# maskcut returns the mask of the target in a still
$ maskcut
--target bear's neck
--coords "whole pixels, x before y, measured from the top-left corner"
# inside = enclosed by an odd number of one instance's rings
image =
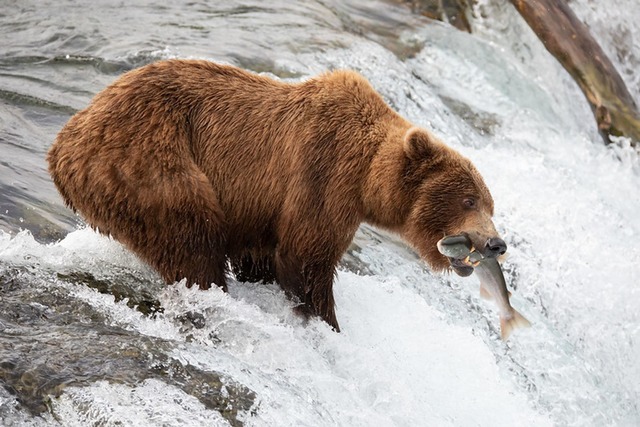
[[[377,150],[372,160],[366,182],[363,188],[363,203],[365,211],[365,221],[375,226],[395,232],[401,232],[411,208],[411,195],[407,193],[407,189],[402,186],[406,158],[403,143],[405,134],[413,125],[398,115],[387,117],[383,134],[380,138]]]

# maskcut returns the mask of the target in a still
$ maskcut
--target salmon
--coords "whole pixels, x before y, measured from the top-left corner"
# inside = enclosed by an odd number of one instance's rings
[[[448,236],[440,240],[437,245],[439,252],[453,260],[463,263],[473,268],[480,281],[480,293],[482,297],[495,300],[500,313],[501,340],[507,340],[514,329],[531,326],[529,321],[510,305],[509,298],[510,296],[502,270],[496,258],[483,257],[479,252],[475,250],[468,237],[464,235]]]

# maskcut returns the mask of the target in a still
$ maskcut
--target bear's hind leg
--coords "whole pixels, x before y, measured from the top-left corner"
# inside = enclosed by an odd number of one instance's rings
[[[135,189],[128,185],[121,187],[119,195],[123,195],[122,190],[127,189],[126,197],[114,197],[112,211],[115,216],[106,222],[92,215],[87,215],[88,221],[102,231],[112,235],[158,271],[168,284],[186,278],[187,286],[198,284],[201,289],[208,289],[212,282],[226,291],[226,244],[224,216],[208,181],[204,175],[194,167],[187,173],[165,177],[162,182],[156,182],[151,187],[145,182]]]
[[[166,248],[153,256],[153,263],[167,281],[178,281],[186,278],[187,286],[191,287],[194,283],[204,290],[209,289],[212,283],[227,291],[226,276],[226,258],[223,232],[213,213],[190,211],[188,207],[182,212],[178,211],[170,213],[167,219],[167,224],[173,224],[173,230],[166,232],[158,246]]]

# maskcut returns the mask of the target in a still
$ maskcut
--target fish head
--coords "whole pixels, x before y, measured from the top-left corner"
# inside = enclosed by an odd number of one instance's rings
[[[444,238],[437,244],[440,252],[448,256],[452,270],[462,277],[466,277],[473,273],[473,269],[479,260],[485,258],[497,258],[505,253],[507,249],[507,245],[496,230],[492,219],[492,215],[485,209],[471,209],[467,215],[465,221],[461,223],[458,229],[453,231],[453,235]],[[460,249],[457,251],[453,248],[462,248],[462,245],[446,247],[445,243],[451,242],[455,244],[455,238],[466,241],[465,245],[470,248],[466,256],[459,256]]]

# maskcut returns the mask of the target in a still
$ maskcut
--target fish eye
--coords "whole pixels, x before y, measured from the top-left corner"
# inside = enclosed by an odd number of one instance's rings
[[[477,202],[475,198],[473,197],[467,197],[463,199],[463,203],[464,207],[468,209],[472,209],[476,208],[477,204]]]

